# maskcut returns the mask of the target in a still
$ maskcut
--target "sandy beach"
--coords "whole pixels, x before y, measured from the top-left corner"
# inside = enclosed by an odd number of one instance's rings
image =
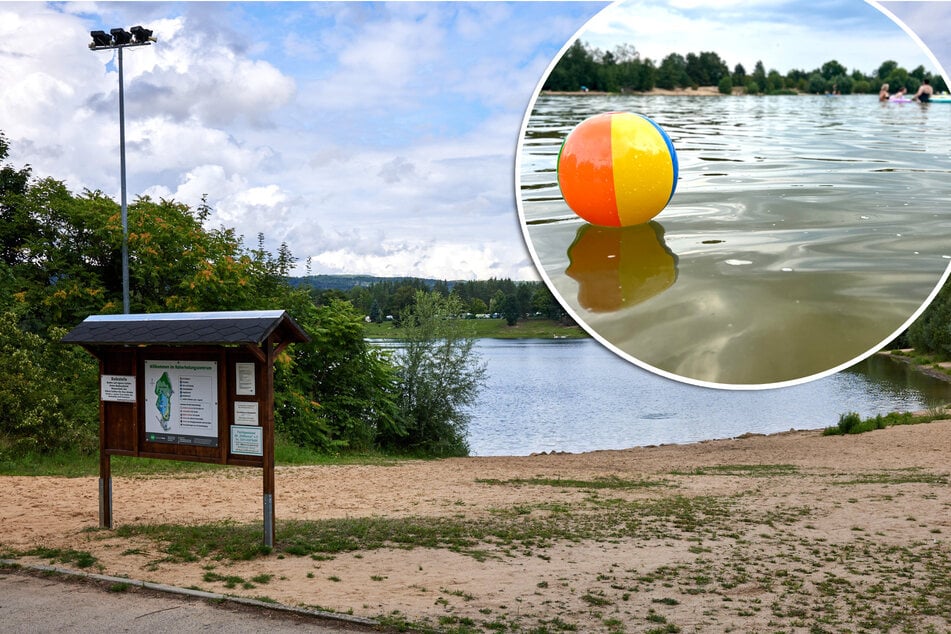
[[[18,554],[22,563],[50,563],[50,559],[22,555],[36,546],[87,551],[97,558],[90,571],[334,611],[441,631],[726,632],[951,631],[951,420],[842,437],[802,431],[698,443],[588,453],[400,462],[384,465],[277,467],[277,546],[273,553],[237,562],[212,551],[187,562],[166,550],[164,543],[142,534],[120,535],[122,526],[205,524],[226,521],[261,525],[261,473],[254,469],[235,469],[183,476],[117,477],[114,482],[115,531],[98,529],[97,478],[0,477],[0,552]],[[292,522],[303,521],[314,531],[343,530],[333,523],[362,518],[371,526],[436,526],[437,544],[420,545],[398,539],[371,544],[355,534],[352,551],[296,553],[287,541]]]
[[[551,95],[580,95],[599,96],[624,94],[635,95],[666,96],[723,96],[719,91],[718,86],[699,86],[695,88],[680,88],[670,89],[654,88],[649,91],[641,91],[626,93],[611,93],[599,91],[543,91],[542,94]],[[732,90],[734,95],[740,95],[744,92],[742,87],[736,87]]]

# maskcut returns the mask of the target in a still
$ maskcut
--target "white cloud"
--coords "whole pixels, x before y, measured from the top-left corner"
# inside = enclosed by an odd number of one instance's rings
[[[785,73],[792,69],[812,70],[834,58],[850,70],[857,69],[867,73],[874,71],[884,59],[893,59],[910,69],[929,60],[910,38],[872,6],[860,0],[843,4],[849,10],[835,14],[821,2],[787,2],[779,0],[734,0],[713,4],[691,0],[674,0],[670,2],[632,1],[610,7],[591,20],[581,34],[579,39],[603,50],[611,50],[619,43],[632,43],[640,54],[658,63],[670,53],[686,54],[691,52],[714,51],[732,67],[741,62],[749,71],[759,59],[768,68]]]
[[[129,199],[144,194],[197,206],[205,194],[212,209],[210,225],[226,224],[244,236],[266,235],[268,249],[285,240],[299,259],[313,255],[323,267],[345,263],[335,271],[446,277],[535,277],[519,231],[514,199],[513,162],[519,126],[537,80],[555,52],[598,4],[390,3],[207,3],[151,4],[81,4],[0,3],[0,126],[11,143],[11,164],[31,164],[35,175],[63,179],[72,190],[99,189],[118,199],[118,78],[114,51],[88,52],[88,30],[140,22],[153,30],[159,43],[124,51]],[[36,33],[58,33],[61,37],[38,40]]]

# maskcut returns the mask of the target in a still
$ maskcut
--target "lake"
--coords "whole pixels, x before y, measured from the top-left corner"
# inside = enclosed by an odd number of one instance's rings
[[[540,95],[526,120],[516,168],[523,230],[534,260],[545,280],[573,316],[606,345],[640,365],[699,384],[729,386],[785,385],[847,367],[900,332],[936,288],[951,261],[951,134],[951,104],[882,104],[873,96],[678,97]],[[680,179],[670,204],[649,225],[605,230],[583,222],[566,206],[557,184],[556,163],[561,142],[574,126],[589,116],[608,111],[630,111],[651,117],[667,131],[678,153]]]
[[[820,429],[837,424],[840,414],[855,411],[864,417],[896,411],[912,411],[951,401],[951,384],[910,370],[907,365],[876,355],[847,371],[800,385],[764,390],[725,390],[702,387],[669,380],[638,368],[592,340],[508,340],[480,339],[475,348],[487,366],[487,383],[473,406],[469,440],[473,456],[524,455],[545,451],[580,452],[733,437],[746,433],[773,433],[795,429]]]

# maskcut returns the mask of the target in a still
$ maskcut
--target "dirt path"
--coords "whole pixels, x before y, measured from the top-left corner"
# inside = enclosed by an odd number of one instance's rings
[[[948,632],[951,627],[951,420],[924,425],[897,427],[851,437],[822,437],[818,432],[797,432],[677,446],[515,458],[477,458],[405,462],[387,466],[326,466],[277,468],[277,550],[268,555],[237,563],[212,552],[193,562],[170,556],[161,542],[142,535],[119,537],[115,531],[98,531],[97,479],[0,477],[0,550],[21,554],[37,546],[89,552],[96,557],[96,572],[325,609],[449,631],[511,631],[658,632],[895,630]],[[183,477],[115,478],[114,489],[115,526],[212,523],[226,521],[261,524],[261,482],[258,470],[234,470]],[[288,550],[289,520],[306,520],[311,531],[329,530],[329,522],[360,519],[370,524],[435,526],[438,545],[410,548],[356,541],[356,550],[296,555]],[[48,563],[49,559],[21,556],[20,560]],[[233,587],[224,586],[228,577],[241,580]]]

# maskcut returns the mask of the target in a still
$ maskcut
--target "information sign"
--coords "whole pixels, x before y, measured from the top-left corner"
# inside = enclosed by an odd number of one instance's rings
[[[105,374],[101,376],[100,386],[101,390],[100,397],[102,401],[121,402],[133,403],[136,401],[135,390],[135,375],[107,375]]]
[[[231,454],[254,456],[263,456],[263,428],[237,425],[231,426]]]
[[[218,447],[218,412],[217,361],[157,360],[144,360],[145,395],[145,431],[147,441],[214,447]]]
[[[236,394],[244,396],[254,396],[256,392],[255,379],[255,363],[235,363]]]
[[[239,425],[259,425],[258,404],[256,401],[252,402],[242,401],[234,401],[234,424]]]

